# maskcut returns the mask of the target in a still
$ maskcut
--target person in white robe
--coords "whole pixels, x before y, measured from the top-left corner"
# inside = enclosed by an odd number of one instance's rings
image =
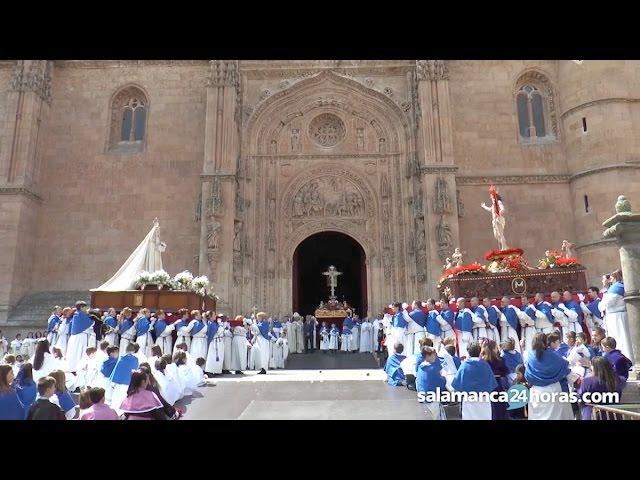
[[[331,324],[331,329],[329,332],[329,350],[332,351],[337,351],[339,348],[339,344],[340,332],[338,328],[337,328],[335,324]]]
[[[22,335],[19,333],[17,333],[15,339],[11,341],[11,350],[14,355],[19,355],[21,354],[22,344],[23,344]]]
[[[373,352],[373,345],[372,326],[371,322],[368,318],[364,318],[361,324],[360,330],[360,334],[359,351],[362,353],[366,353]]]
[[[181,392],[179,383],[167,373],[167,365],[165,360],[162,358],[154,362],[154,370],[153,374],[158,384],[160,393],[167,403],[173,406],[181,397]]]
[[[213,320],[208,324],[210,343],[209,341],[206,357],[206,362],[204,370],[206,372],[216,375],[223,373],[224,367],[224,361],[225,357],[230,356],[231,352],[226,351],[224,322],[222,321]]]
[[[283,326],[285,333],[286,333],[289,347],[291,353],[295,353],[296,349],[295,337],[295,333],[293,330],[293,323],[289,317],[286,317]]]
[[[342,333],[340,338],[341,342],[340,351],[349,352],[351,351],[352,333],[351,328],[348,326],[343,324]]]
[[[119,347],[120,356],[126,355],[128,345],[134,341],[136,336],[136,325],[133,316],[132,311],[129,307],[125,307],[122,311],[122,321],[119,325],[120,338]]]
[[[330,338],[329,332],[329,328],[324,320],[321,325],[320,332],[319,331],[320,339],[320,343],[319,347],[320,351],[324,352],[326,353],[329,349]]]
[[[150,312],[148,308],[142,308],[139,312],[138,317],[136,320],[136,335],[135,342],[140,346],[140,350],[145,356],[149,356],[151,348],[153,345],[153,339],[151,334],[152,326],[150,319]]]
[[[254,369],[259,370],[259,374],[266,374],[269,367],[270,344],[272,338],[270,332],[270,325],[267,319],[267,314],[264,312],[259,312],[256,316],[258,323],[252,326],[253,332],[255,336],[255,341],[252,348],[254,360]]]
[[[1,329],[0,332],[0,358],[4,357],[4,356],[8,351],[8,342],[5,336],[3,335]]]
[[[28,332],[26,337],[23,342],[21,348],[20,353],[25,360],[30,358],[35,352],[35,340],[33,332]]]
[[[270,340],[269,363],[269,369],[275,369],[276,359],[276,345],[278,337],[273,331],[273,320],[274,319],[270,318],[266,321],[270,324],[269,331]]]
[[[159,309],[158,314],[158,319],[154,325],[154,329],[156,334],[156,338],[155,345],[160,347],[162,355],[172,353],[172,335],[175,329],[175,325],[167,323],[165,311]]]
[[[459,345],[458,346],[460,359],[468,357],[467,347],[473,340],[473,334],[472,334],[474,322],[474,316],[472,311],[466,307],[466,299],[462,297],[457,299],[457,312],[455,320],[456,329],[460,331]]]
[[[567,330],[575,331],[575,327],[571,329],[571,325],[577,321],[577,314],[564,304],[559,292],[552,292],[551,295],[552,314],[556,322],[560,324],[559,330],[562,337]]]
[[[304,320],[302,316],[294,314],[296,337],[296,353],[304,353],[304,338],[303,334]]]
[[[164,354],[161,359],[165,361],[166,366],[164,372],[166,377],[171,381],[173,381],[179,393],[178,399],[182,399],[184,396],[184,392],[185,386],[180,375],[178,373],[178,369],[176,364],[173,360],[173,355],[169,354]]]
[[[194,323],[190,331],[192,338],[189,350],[190,355],[196,360],[199,358],[207,359],[209,349],[207,331],[208,325],[203,318],[201,313],[198,309],[191,312],[193,318],[192,322]],[[216,321],[216,325],[220,326]],[[224,332],[220,332],[222,336]]]
[[[240,315],[235,318],[235,322],[243,322],[243,324],[234,326],[232,331],[233,335],[230,359],[230,370],[235,372],[237,374],[243,374],[243,370],[247,370],[248,350],[249,343],[247,339],[247,330],[246,326],[248,321]],[[284,330],[281,334],[285,335]]]
[[[94,327],[94,320],[88,314],[89,308],[85,302],[81,301],[76,302],[76,311],[73,316],[71,324],[70,336],[67,348],[67,352],[65,357],[68,364],[68,368],[70,372],[76,372],[80,366],[84,354],[89,344],[89,336],[95,336]]]
[[[189,365],[187,354],[186,350],[182,350],[183,344],[186,348],[186,344],[182,343],[178,345],[174,354],[173,360],[177,368],[177,374],[180,378],[180,382],[183,388],[183,396],[191,396],[197,387],[198,381],[199,380],[193,367],[198,368],[197,365]]]
[[[274,368],[279,369],[285,369],[285,364],[284,349],[286,341],[286,337],[282,331],[281,331],[275,343],[274,350]],[[276,335],[275,330],[272,334]]]
[[[614,338],[621,353],[633,362],[635,361],[633,351],[627,313],[624,299],[625,289],[621,272],[617,270],[611,274],[614,281],[610,286],[600,302],[600,309],[605,312],[604,317],[604,324],[607,335]]]
[[[386,344],[389,358],[395,353],[395,344],[402,344],[406,350],[407,341],[406,337],[407,327],[412,321],[408,314],[407,310],[408,304],[399,302],[392,305],[394,313],[390,320],[390,326],[387,333]]]
[[[372,333],[373,351],[378,352],[380,346],[378,342],[378,336],[379,332],[382,328],[382,319],[376,317],[372,323]]]
[[[361,322],[357,315],[354,315],[354,325],[352,329],[352,336],[351,351],[360,351]]]
[[[178,312],[181,317],[179,321],[175,323],[175,330],[177,335],[176,342],[174,346],[174,354],[177,349],[177,345],[183,343],[187,344],[187,348],[189,348],[191,343],[191,337],[190,332],[194,325],[195,325],[195,321],[190,321],[188,309],[182,309]]]
[[[405,341],[403,354],[410,358],[415,354],[420,353],[419,341],[426,336],[426,331],[425,327],[427,314],[422,311],[423,303],[417,300],[412,302],[412,311],[408,315],[409,318],[405,333]]]
[[[49,342],[51,346],[59,348],[64,356],[67,352],[67,344],[69,341],[69,323],[71,320],[71,308],[65,307],[62,311],[60,318],[56,326],[54,331],[49,334],[47,338],[51,338],[54,342]]]
[[[106,328],[104,336],[104,340],[108,342],[112,345],[118,346],[119,344],[118,334],[119,326],[119,321],[120,315],[116,314],[115,308],[111,307],[108,311],[103,323]]]
[[[526,364],[528,357],[528,352],[532,350],[532,345],[536,332],[535,324],[537,315],[545,316],[543,313],[536,310],[534,306],[529,303],[529,299],[524,294],[521,298],[521,309],[519,310],[518,317],[521,328],[521,348],[523,360]]]
[[[567,331],[565,335],[566,344],[570,347],[566,357],[572,372],[580,378],[585,378],[591,374],[590,363],[591,354],[584,342],[584,333],[577,334],[573,331]]]
[[[221,323],[220,328],[222,328],[224,337],[223,341],[224,343],[224,350],[225,354],[223,360],[222,373],[230,373],[231,369],[231,365],[233,337],[233,332],[229,321],[225,321],[222,317],[220,317]]]
[[[536,310],[536,333],[543,333],[548,334],[554,332],[554,317],[552,312],[553,308],[551,304],[544,300],[544,295],[541,293],[535,293],[535,302],[533,306]]]
[[[98,350],[94,347],[88,347],[85,353],[80,371],[78,372],[75,386],[81,388],[81,389],[95,386],[99,372],[99,366],[98,359],[103,358],[97,354]]]
[[[516,329],[520,321],[521,311],[516,306],[511,304],[511,299],[505,295],[501,300],[502,310],[500,318],[501,334],[502,332],[501,338],[502,342],[506,341],[508,338],[512,338],[515,343],[515,350],[521,353],[521,346],[519,337]]]
[[[57,335],[58,327],[62,319],[61,317],[64,310],[59,306],[55,306],[52,313],[47,322],[47,335],[46,337],[49,342],[50,346],[55,346],[57,341]],[[71,310],[69,307],[69,311]]]
[[[33,381],[37,384],[40,379],[49,375],[51,371],[55,370],[59,366],[53,355],[49,351],[49,343],[44,337],[36,342],[36,350],[33,356],[29,361],[32,365],[32,373]]]
[[[471,297],[471,305],[470,309],[472,313],[473,327],[472,335],[475,341],[480,341],[483,339],[488,338],[487,331],[487,323],[489,325],[488,314],[484,305],[480,305],[480,301],[478,297]]]

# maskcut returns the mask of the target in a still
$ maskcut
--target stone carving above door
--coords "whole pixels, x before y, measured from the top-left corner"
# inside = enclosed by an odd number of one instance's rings
[[[309,181],[302,186],[293,197],[291,217],[296,218],[321,217],[365,217],[365,202],[361,194],[355,186],[349,181],[336,176],[324,176]]]

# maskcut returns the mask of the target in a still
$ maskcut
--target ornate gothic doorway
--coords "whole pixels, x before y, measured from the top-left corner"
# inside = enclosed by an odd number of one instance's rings
[[[344,233],[326,231],[315,234],[308,237],[298,245],[293,256],[293,296],[293,309],[302,315],[313,314],[320,301],[328,301],[329,291],[326,277],[321,274],[332,264],[343,274],[338,277],[338,287],[335,291],[339,301],[345,300],[355,309],[355,313],[362,317],[367,311],[367,276],[364,250],[358,242]]]

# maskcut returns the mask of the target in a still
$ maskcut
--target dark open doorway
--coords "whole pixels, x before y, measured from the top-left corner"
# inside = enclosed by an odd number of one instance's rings
[[[338,286],[336,290],[336,295],[339,301],[345,300],[354,308],[354,312],[362,318],[366,314],[367,304],[367,295],[365,254],[360,244],[348,235],[337,232],[321,232],[308,237],[296,248],[293,258],[293,309],[302,315],[313,314],[320,301],[327,301],[329,297],[329,289],[327,285],[327,278],[322,274],[330,265],[334,265],[343,274],[338,277]]]

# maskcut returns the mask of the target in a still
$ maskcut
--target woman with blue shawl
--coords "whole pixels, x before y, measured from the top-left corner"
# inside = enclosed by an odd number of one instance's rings
[[[38,392],[36,383],[33,381],[32,368],[32,363],[27,362],[22,365],[15,382],[16,386],[16,392],[25,409],[25,416],[31,406],[35,400]]]
[[[528,361],[526,365],[525,376],[527,382],[532,385],[530,393],[529,420],[573,420],[571,403],[558,398],[563,391],[568,395],[567,389],[562,387],[562,383],[566,383],[566,378],[570,371],[569,362],[547,346],[547,334],[539,333],[535,336],[532,346],[532,350],[528,352]],[[551,393],[551,398],[540,397],[541,393],[547,396]]]

